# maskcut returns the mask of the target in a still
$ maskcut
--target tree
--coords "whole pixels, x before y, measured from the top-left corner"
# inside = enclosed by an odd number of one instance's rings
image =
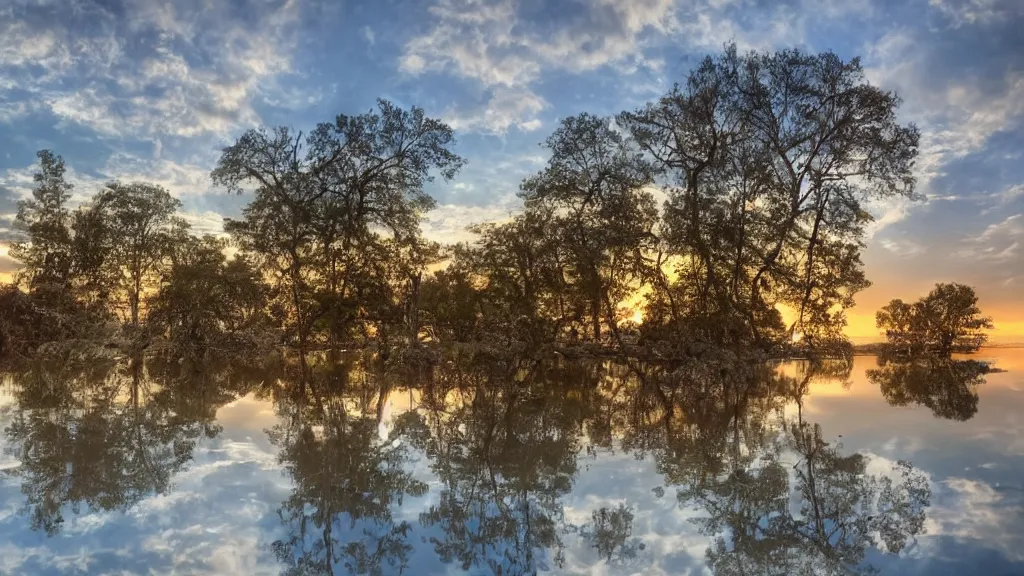
[[[609,120],[585,113],[565,119],[544,144],[552,152],[547,167],[540,173],[523,181],[520,194],[528,211],[537,207],[549,207],[558,238],[570,256],[566,270],[571,294],[576,294],[580,302],[578,316],[589,316],[594,341],[600,340],[603,323],[613,330],[617,324],[616,311],[618,304],[638,288],[648,276],[644,254],[650,251],[654,228],[658,215],[652,195],[643,188],[652,181],[652,169],[639,152],[629,146],[626,137],[614,128]]]
[[[992,319],[983,316],[977,304],[978,299],[972,287],[954,283],[940,283],[926,296],[911,305],[896,298],[876,313],[876,326],[885,332],[889,345],[897,351],[913,354],[924,353],[935,353],[947,355],[953,352],[971,353],[977,350],[988,340],[984,330],[993,328]]]
[[[42,150],[37,153],[39,160],[39,170],[32,176],[36,186],[31,199],[20,201],[14,228],[26,236],[25,240],[12,243],[9,252],[11,258],[21,261],[24,266],[20,276],[32,291],[48,284],[64,287],[69,280],[72,268],[70,260],[71,254],[70,210],[68,204],[73,185],[65,181],[65,166],[63,158],[49,150]]]
[[[305,137],[283,128],[250,130],[224,151],[212,175],[214,182],[237,192],[244,185],[255,185],[256,198],[244,212],[243,220],[225,225],[243,251],[253,254],[280,286],[299,349],[305,349],[319,320],[333,342],[349,336],[366,318],[358,294],[369,294],[366,254],[387,250],[381,243],[389,239],[402,245],[415,244],[421,213],[433,207],[433,201],[422,189],[437,174],[450,181],[465,161],[451,151],[455,141],[451,128],[414,107],[407,112],[381,99],[377,110],[356,116],[339,115],[333,123],[323,123]]]
[[[241,253],[229,261],[225,255],[226,241],[207,235],[200,239],[182,232],[175,238],[169,254],[170,265],[162,275],[158,291],[148,303],[150,311],[147,321],[168,337],[175,349],[188,356],[203,354],[209,347],[260,349],[260,343],[269,327],[266,311],[268,291],[257,269]]]
[[[743,326],[746,339],[760,346],[776,338],[777,305],[795,310],[795,321],[787,328],[790,338],[801,334],[806,342],[838,339],[854,294],[867,285],[859,258],[865,224],[871,219],[862,206],[867,199],[914,195],[912,170],[919,139],[917,128],[897,123],[898,96],[867,84],[859,60],[844,61],[832,53],[808,54],[795,50],[741,55],[731,46],[722,56],[706,58],[685,80],[657,102],[618,118],[653,161],[656,171],[668,186],[670,197],[664,210],[661,245],[675,269],[676,281],[659,280],[652,301],[657,307],[644,317],[664,324],[695,316],[712,318],[710,325],[724,327],[717,340],[741,343],[734,326]]]
[[[175,213],[180,206],[180,201],[174,198],[163,187],[141,182],[127,184],[113,182],[98,194],[93,209],[100,210],[106,219],[109,233],[109,250],[105,264],[110,273],[114,290],[127,300],[128,320],[133,328],[139,327],[142,294],[153,286],[168,253]]]
[[[425,323],[431,328],[434,339],[442,341],[469,342],[477,335],[481,309],[480,295],[465,259],[457,256],[464,247],[454,247],[448,251],[449,262],[446,267],[436,270],[424,279],[420,288],[421,306]]]
[[[24,264],[17,276],[18,283],[28,291],[23,295],[14,284],[0,293],[0,355],[26,353],[48,342],[77,338],[102,338],[105,334],[104,326],[108,317],[105,307],[104,292],[97,283],[100,277],[99,266],[107,249],[103,233],[105,227],[86,206],[73,211],[68,207],[73,186],[65,180],[66,169],[63,159],[49,150],[42,150],[38,152],[39,169],[34,176],[36,186],[30,199],[20,202],[14,225],[22,237],[10,246],[10,256]]]
[[[486,336],[479,339],[501,346],[516,344],[534,346],[553,342],[576,315],[570,300],[570,289],[566,273],[569,263],[565,248],[559,241],[555,217],[551,209],[535,208],[518,215],[508,222],[483,224],[469,228],[479,236],[475,243],[455,250],[455,262],[469,271],[472,284],[479,290],[480,328]]]

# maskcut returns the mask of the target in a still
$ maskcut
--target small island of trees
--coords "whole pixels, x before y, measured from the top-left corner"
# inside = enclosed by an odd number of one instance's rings
[[[743,361],[793,356],[846,357],[852,349],[842,330],[856,294],[869,285],[861,260],[870,200],[915,196],[914,161],[918,152],[919,130],[896,119],[900,98],[867,83],[859,60],[793,50],[743,54],[732,47],[707,58],[667,94],[639,109],[604,118],[586,113],[564,119],[543,144],[550,156],[545,168],[520,183],[523,210],[504,221],[475,225],[473,241],[447,246],[423,238],[419,221],[435,204],[424,186],[436,178],[451,182],[467,160],[456,154],[453,129],[416,107],[405,110],[383,100],[367,113],[340,116],[305,133],[279,128],[252,128],[224,150],[210,177],[225,193],[253,192],[253,199],[239,218],[224,221],[224,236],[196,236],[178,215],[179,202],[156,184],[112,182],[74,208],[62,158],[50,150],[41,150],[32,198],[21,202],[10,256],[23,265],[14,283],[0,289],[0,354],[12,359],[56,342],[88,342],[137,352],[157,345],[193,357],[211,349],[272,350],[372,349],[383,358],[417,355],[439,345],[468,344],[491,351],[540,350],[605,352],[665,361],[688,361],[727,348]],[[980,317],[970,287],[944,285],[913,306],[895,300],[878,315],[894,350],[946,353],[979,347],[991,322]],[[661,188],[668,198],[660,207],[652,191]]]

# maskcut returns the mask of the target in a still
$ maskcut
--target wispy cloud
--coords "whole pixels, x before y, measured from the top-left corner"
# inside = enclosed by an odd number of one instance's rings
[[[453,122],[469,129],[500,133],[513,126],[527,130],[539,127],[539,115],[548,105],[534,90],[545,69],[581,74],[608,66],[621,70],[658,66],[659,62],[646,60],[642,47],[645,34],[664,34],[678,28],[672,0],[644,0],[636,2],[605,0],[563,5],[551,12],[531,14],[512,0],[441,0],[429,10],[436,22],[430,32],[408,40],[399,61],[399,68],[408,74],[445,73],[473,81],[490,94],[483,110],[473,110],[463,119],[449,112]]]
[[[1024,238],[1024,214],[1015,214],[1006,218],[1000,222],[989,225],[980,235],[968,238],[965,242],[970,245],[959,253],[965,258],[980,258],[997,262],[1005,262],[1016,261],[1021,258],[1019,251],[1020,245]]]
[[[260,121],[253,107],[265,82],[290,71],[290,56],[294,48],[294,29],[299,19],[299,4],[294,0],[237,4],[193,1],[170,4],[153,0],[128,1],[122,17],[102,5],[84,0],[77,0],[70,6],[36,0],[8,8],[0,30],[0,69],[12,78],[8,91],[15,89],[32,94],[64,122],[84,126],[108,138],[165,135],[188,137],[203,134],[215,134]],[[6,106],[5,118],[29,109]]]

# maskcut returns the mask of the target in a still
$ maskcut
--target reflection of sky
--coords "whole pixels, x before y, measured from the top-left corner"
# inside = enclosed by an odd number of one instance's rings
[[[27,519],[17,511],[25,501],[16,483],[7,478],[0,486],[0,574],[170,573],[244,575],[277,573],[280,568],[268,545],[285,534],[276,510],[292,488],[264,431],[276,422],[270,404],[247,397],[222,408],[217,415],[224,433],[197,445],[192,463],[174,478],[171,493],[147,498],[126,513],[65,513],[65,528],[55,538],[27,530]],[[887,573],[934,574],[1019,574],[1024,572],[1024,440],[1024,349],[1003,349],[981,353],[1009,371],[989,375],[980,392],[979,413],[965,423],[938,419],[925,407],[892,408],[863,375],[875,363],[871,357],[857,357],[849,388],[829,383],[814,383],[804,406],[805,419],[821,424],[825,440],[842,439],[845,454],[857,451],[875,455],[868,472],[878,473],[894,460],[908,459],[930,479],[933,494],[924,536],[899,559],[870,552],[867,559]],[[578,525],[588,522],[593,510],[625,504],[634,512],[632,534],[646,545],[635,558],[608,564],[577,534],[565,534],[565,573],[618,574],[701,574],[707,541],[690,520],[702,513],[679,506],[671,486],[661,495],[655,489],[665,483],[650,459],[638,460],[630,453],[598,451],[596,455],[579,454],[577,477],[572,492],[562,499],[566,521]],[[429,543],[439,529],[418,526],[419,514],[437,501],[440,486],[424,454],[413,451],[409,471],[431,488],[426,497],[405,499],[393,519],[414,524],[407,541],[413,546],[408,573],[427,574],[459,573],[458,566],[441,564]],[[391,417],[410,402],[407,392],[392,397]],[[0,468],[16,463],[4,450]],[[8,426],[9,412],[0,412],[0,425]]]

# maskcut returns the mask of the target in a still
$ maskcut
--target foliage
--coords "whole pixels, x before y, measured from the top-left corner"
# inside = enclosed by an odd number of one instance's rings
[[[401,310],[429,259],[422,255],[418,224],[422,213],[435,203],[422,189],[437,173],[449,181],[465,161],[451,151],[455,141],[450,127],[425,115],[420,107],[405,111],[381,99],[377,110],[356,116],[339,115],[334,123],[323,123],[305,137],[283,128],[272,130],[249,130],[224,152],[212,175],[215,182],[237,191],[243,185],[254,185],[256,196],[239,221],[229,221],[226,226],[241,249],[252,254],[274,283],[294,343],[305,350],[319,327],[325,330],[331,342],[345,341],[374,330],[385,334],[392,330]],[[409,285],[395,287],[396,277]]]
[[[883,354],[879,359],[879,367],[867,371],[868,380],[879,387],[882,394],[892,406],[921,405],[931,409],[934,416],[959,421],[967,421],[977,413],[979,397],[976,388],[985,381],[984,375],[991,369],[986,363],[973,360],[957,360],[946,357],[930,355],[911,357],[899,355],[889,359]]]
[[[777,330],[776,306],[785,305],[798,313],[788,332],[824,342],[841,336],[842,311],[852,305],[854,294],[867,285],[858,256],[867,215],[860,205],[869,198],[913,194],[911,167],[917,152],[918,130],[896,123],[897,96],[867,85],[858,59],[846,63],[830,52],[811,56],[794,49],[768,54],[739,55],[734,46],[718,57],[709,57],[680,84],[654,104],[619,117],[642,149],[655,159],[655,166],[670,188],[663,216],[662,250],[674,265],[676,280],[660,279],[649,319],[673,323],[692,316],[717,318],[714,322],[727,330],[714,341],[763,340]],[[746,318],[745,327],[730,318]]]
[[[242,349],[252,346],[260,348],[261,335],[269,333],[270,319],[265,309],[268,287],[263,283],[258,271],[246,256],[238,255],[229,261],[225,254],[226,242],[211,236],[200,238],[182,234],[175,242],[169,255],[170,267],[163,275],[159,289],[150,301],[148,323],[165,336],[176,349],[191,356],[201,353],[211,347]]]
[[[75,333],[72,327],[105,327],[115,315],[123,321],[117,344],[137,351],[162,339],[182,355],[201,356],[206,349],[234,344],[264,349],[276,343],[301,350],[370,348],[387,357],[431,357],[438,343],[464,343],[501,352],[555,348],[571,353],[612,350],[632,356],[698,364],[732,359],[734,366],[779,356],[844,357],[851,351],[842,331],[856,294],[868,285],[861,261],[868,201],[914,195],[918,130],[897,120],[899,97],[868,84],[859,61],[795,50],[740,54],[734,46],[704,60],[667,94],[637,110],[606,118],[584,113],[565,118],[544,142],[547,164],[519,185],[524,210],[503,221],[475,224],[473,241],[446,247],[423,239],[419,221],[436,205],[427,187],[437,177],[449,182],[463,167],[452,128],[417,107],[404,109],[382,99],[367,113],[338,116],[305,134],[282,127],[249,129],[223,150],[210,177],[228,192],[252,191],[254,199],[224,227],[230,241],[196,237],[176,214],[182,204],[166,190],[154,184],[113,182],[73,210],[63,159],[44,149],[32,198],[21,203],[16,224],[23,237],[10,251],[24,266],[18,282],[31,298],[8,294],[3,299],[16,321],[2,326],[6,350],[25,349]],[[977,348],[989,323],[971,312],[973,294],[946,287],[920,307],[912,330],[900,304],[887,313],[894,337],[945,350]],[[34,318],[52,318],[45,330],[23,325]]]
[[[13,243],[10,247],[9,257],[22,262],[25,266],[19,277],[31,290],[41,286],[66,286],[72,272],[72,265],[69,259],[72,254],[71,245],[72,241],[68,224],[72,215],[68,205],[73,186],[64,179],[66,169],[63,158],[49,150],[40,150],[37,155],[39,159],[39,170],[32,176],[36,186],[31,199],[20,201],[14,228],[27,239]]]
[[[884,330],[890,347],[895,351],[908,354],[935,353],[948,355],[953,352],[974,352],[988,340],[983,330],[993,328],[991,318],[983,317],[977,305],[978,299],[972,287],[960,284],[944,284],[940,283],[926,296],[911,304],[895,299],[876,313],[877,328]]]
[[[143,183],[124,184],[113,182],[98,194],[92,209],[101,211],[106,222],[109,252],[104,256],[105,265],[110,271],[109,275],[111,292],[120,297],[132,327],[139,326],[143,295],[154,283],[171,243],[171,230],[174,223],[173,216],[181,203],[160,186]]]

